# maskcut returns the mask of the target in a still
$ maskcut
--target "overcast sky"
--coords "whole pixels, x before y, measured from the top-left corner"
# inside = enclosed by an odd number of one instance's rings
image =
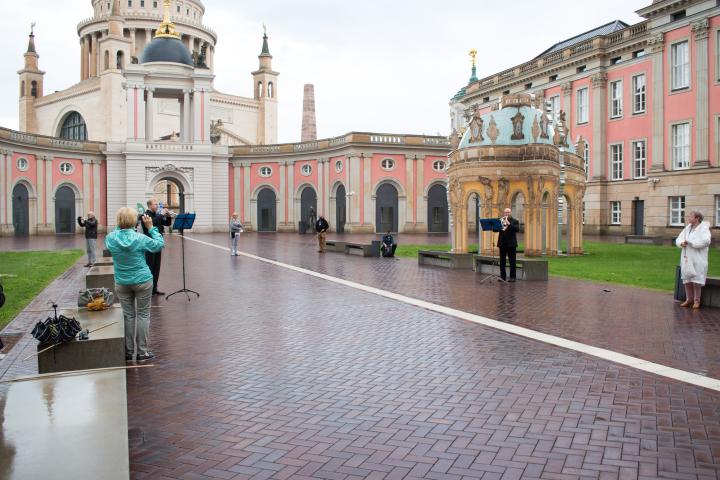
[[[616,19],[632,24],[641,20],[633,11],[652,3],[648,0],[604,0],[600,2],[556,0],[542,10],[534,0],[508,0],[501,2],[458,0],[360,0],[204,0],[206,8],[204,23],[219,34],[215,60],[215,87],[222,92],[252,97],[251,71],[257,68],[263,22],[267,24],[274,69],[280,73],[277,89],[279,104],[279,142],[299,142],[301,120],[303,84],[315,84],[318,138],[332,137],[352,131],[367,131],[387,133],[449,134],[448,101],[470,78],[469,49],[478,49],[478,77],[483,77],[531,59],[555,43]],[[36,40],[41,69],[45,71],[45,93],[65,89],[79,80],[79,50],[76,23],[92,15],[91,0],[25,0],[12,9],[4,9],[0,24],[6,46],[0,52],[0,125],[15,129],[18,125],[18,70],[22,68],[30,22],[37,21]]]

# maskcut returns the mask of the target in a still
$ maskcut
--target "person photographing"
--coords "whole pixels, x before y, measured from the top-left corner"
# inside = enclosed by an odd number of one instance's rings
[[[322,214],[318,219],[315,224],[315,229],[317,233],[319,253],[325,253],[326,241],[326,233],[329,229],[329,224]]]
[[[502,228],[498,235],[497,247],[499,248],[500,262],[500,273],[502,281],[506,281],[506,260],[509,260],[510,266],[510,277],[507,281],[512,282],[516,282],[516,261],[517,239],[517,233],[519,230],[519,221],[512,217],[512,212],[510,208],[506,208],[500,220]]]
[[[161,208],[156,198],[152,198],[147,201],[147,208],[143,215],[147,215],[151,220],[151,227],[156,227],[159,233],[163,235],[165,226],[170,226],[172,222],[173,213],[165,208]],[[158,285],[161,263],[161,251],[159,250],[156,252],[147,251],[145,254],[147,264],[152,274],[153,282],[152,295],[164,295],[164,292],[158,291]],[[140,215],[141,226],[145,235],[151,238],[150,229]]]
[[[85,220],[81,215],[77,219],[79,226],[85,229],[84,234],[86,241],[86,251],[88,259],[88,263],[84,267],[92,267],[96,260],[96,246],[98,226],[98,222],[93,211],[89,211]]]

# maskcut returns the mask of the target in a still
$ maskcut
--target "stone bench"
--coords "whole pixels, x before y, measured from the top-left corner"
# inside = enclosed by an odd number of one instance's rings
[[[0,418],[5,419],[0,424],[0,437],[5,439],[3,478],[11,480],[38,479],[126,480],[130,479],[129,466],[126,372],[124,369],[63,376],[41,376],[23,381],[10,383],[4,401],[0,403]]]
[[[94,312],[83,308],[62,310],[58,312],[68,317],[74,317],[79,321],[83,329],[93,330],[112,323],[117,322],[109,327],[90,333],[88,340],[78,340],[61,344],[56,347],[38,355],[38,371],[42,374],[56,372],[83,370],[112,367],[121,367],[125,365],[124,326],[124,320],[122,309],[118,305],[105,310]],[[48,346],[38,345],[38,352]]]
[[[380,257],[380,241],[373,241],[369,244],[345,242],[345,254],[362,256],[363,257]]]
[[[430,265],[453,269],[473,269],[473,255],[468,253],[454,253],[446,251],[420,250],[418,253],[418,265]]]
[[[114,261],[112,257],[98,257],[93,265],[94,266],[114,266]]]
[[[342,241],[332,240],[326,240],[326,250],[336,252],[343,253],[345,252],[345,248],[346,242]]]
[[[532,281],[548,281],[548,263],[546,259],[530,258],[519,256],[516,259],[517,279]],[[496,274],[499,275],[500,270],[498,257],[482,255],[473,255],[473,268],[476,273]],[[509,264],[506,270],[509,275]]]
[[[625,244],[633,244],[656,245],[663,245],[665,239],[661,236],[637,235],[625,235]]]
[[[701,306],[706,307],[720,307],[720,277],[708,277],[706,279],[706,283],[702,290],[701,302]],[[681,278],[680,266],[676,266],[675,287],[675,292],[674,297],[676,301],[683,302],[686,300],[685,288]]]
[[[86,288],[106,288],[113,293],[116,299],[117,299],[114,288],[115,284],[114,279],[114,265],[95,265],[86,273]]]

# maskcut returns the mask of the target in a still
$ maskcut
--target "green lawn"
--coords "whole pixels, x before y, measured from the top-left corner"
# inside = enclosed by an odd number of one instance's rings
[[[0,310],[0,330],[6,325],[57,277],[65,271],[85,253],[81,250],[61,250],[58,251],[0,252],[0,280],[3,285],[6,297],[6,303]],[[56,299],[47,298],[48,301]]]
[[[548,257],[550,275],[629,285],[655,290],[670,291],[674,290],[675,268],[679,263],[680,249],[670,246],[636,245],[595,242],[583,242],[586,255],[570,257]],[[397,251],[398,256],[417,258],[417,250],[449,250],[449,245],[401,245]],[[711,247],[709,259],[709,276],[720,276],[720,250]],[[470,250],[477,250],[477,245],[470,245]]]

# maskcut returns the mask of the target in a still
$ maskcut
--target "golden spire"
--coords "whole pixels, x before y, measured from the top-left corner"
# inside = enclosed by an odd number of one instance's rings
[[[154,38],[173,38],[180,39],[180,33],[176,32],[174,23],[170,19],[170,8],[171,0],[164,0],[164,16],[163,20],[157,29]]]
[[[476,66],[476,62],[477,50],[475,49],[471,49],[469,53],[472,63],[472,67],[474,67]]]

